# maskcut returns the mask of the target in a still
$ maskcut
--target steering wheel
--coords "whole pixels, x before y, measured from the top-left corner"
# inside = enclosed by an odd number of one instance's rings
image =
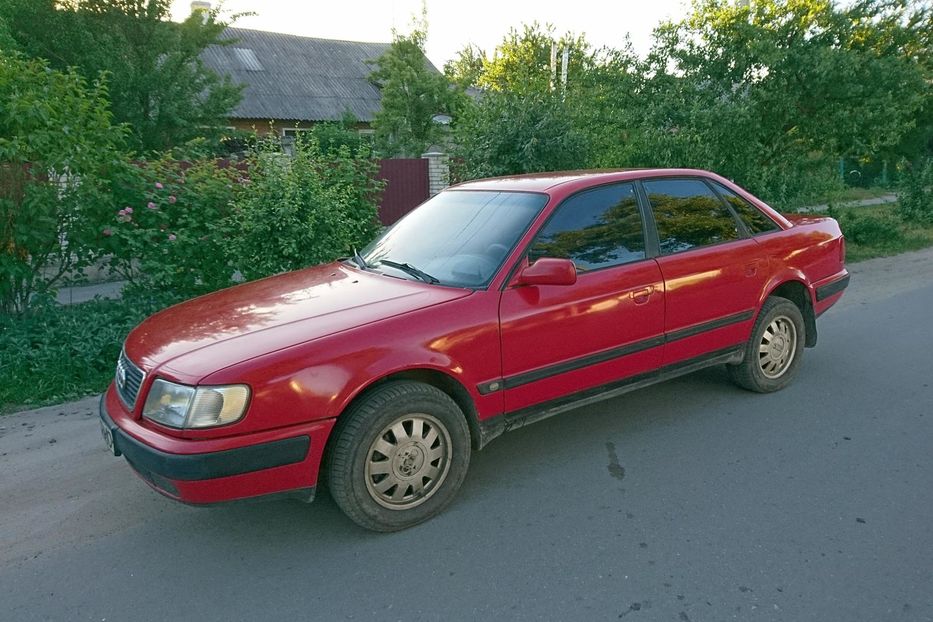
[[[490,277],[499,263],[485,255],[471,254],[461,254],[452,258],[454,262],[451,268],[451,273],[460,275],[471,278],[476,278],[482,281]]]
[[[508,249],[504,244],[494,243],[487,247],[485,255],[497,263],[503,259],[504,259],[508,252]]]

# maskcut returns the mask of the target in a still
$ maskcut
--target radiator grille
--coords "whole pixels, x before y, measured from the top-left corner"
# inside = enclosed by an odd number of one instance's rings
[[[144,372],[139,368],[126,356],[125,352],[121,351],[116,368],[115,381],[117,392],[120,398],[128,408],[133,408],[135,404],[142,384],[145,376]]]

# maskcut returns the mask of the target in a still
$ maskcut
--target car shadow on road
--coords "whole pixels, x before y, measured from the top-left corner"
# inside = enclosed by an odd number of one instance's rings
[[[703,405],[742,398],[749,395],[730,384],[724,369],[714,368],[567,413],[506,434],[472,457],[471,467],[464,486],[450,508],[433,520],[410,531],[432,531],[452,521],[494,513],[496,504],[506,503],[513,511],[527,505],[528,512],[533,512],[536,505],[569,487],[585,491],[588,485],[574,477],[561,477],[562,472],[578,470],[598,448],[595,460],[600,464],[606,464],[606,439],[625,439],[630,444],[638,444],[640,435],[664,434],[664,430],[676,431],[678,421],[690,416],[691,404]],[[165,511],[160,518],[159,530],[183,531],[197,541],[200,547],[211,546],[228,547],[230,537],[249,537],[269,547],[293,547],[299,542],[343,544],[387,537],[358,527],[344,516],[326,490],[321,490],[311,505],[293,501],[238,502],[203,508],[185,508],[177,512]],[[540,487],[546,481],[554,488],[519,498],[516,492]],[[218,522],[225,524],[221,533],[213,528]]]

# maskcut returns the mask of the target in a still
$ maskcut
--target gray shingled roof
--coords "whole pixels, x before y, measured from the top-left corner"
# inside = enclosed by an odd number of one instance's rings
[[[222,38],[238,40],[230,45],[208,47],[200,56],[206,65],[222,75],[227,74],[236,82],[246,84],[241,102],[230,116],[243,119],[310,121],[339,120],[347,109],[360,121],[371,122],[380,107],[380,91],[367,77],[376,67],[366,62],[378,59],[389,47],[390,43],[354,42],[313,38],[229,27]]]

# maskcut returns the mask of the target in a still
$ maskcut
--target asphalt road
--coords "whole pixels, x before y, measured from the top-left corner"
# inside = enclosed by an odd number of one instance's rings
[[[426,524],[399,534],[378,535],[363,531],[345,519],[326,494],[309,506],[287,501],[198,509],[167,501],[138,481],[125,463],[104,453],[92,400],[0,418],[0,620],[547,620],[702,621],[741,620],[840,621],[933,620],[933,313],[933,250],[856,265],[848,296],[820,320],[820,345],[808,352],[797,383],[779,393],[761,397],[732,387],[722,369],[712,369],[555,418],[503,436],[475,457],[462,492],[447,512]]]

